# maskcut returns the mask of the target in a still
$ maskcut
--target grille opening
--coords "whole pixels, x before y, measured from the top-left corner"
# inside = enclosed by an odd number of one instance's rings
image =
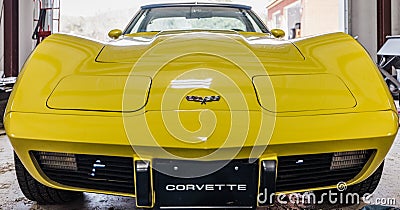
[[[308,188],[314,188],[335,185],[342,181],[349,181],[358,175],[368,161],[375,150],[362,150],[360,151],[353,151],[307,155],[291,156],[284,156],[278,157],[277,184],[277,192],[297,190]]]
[[[55,182],[68,186],[81,188],[107,191],[134,194],[134,179],[133,158],[107,156],[60,153],[33,151],[32,153],[44,173],[47,177]]]
[[[33,151],[32,153],[45,175],[50,179],[58,183],[68,186],[81,188],[134,194],[134,179],[133,158],[75,154]],[[277,192],[297,190],[307,188],[313,188],[334,185],[342,181],[349,181],[358,175],[368,161],[375,150],[364,150],[360,151],[354,151],[294,156],[284,156],[278,157],[277,184]]]

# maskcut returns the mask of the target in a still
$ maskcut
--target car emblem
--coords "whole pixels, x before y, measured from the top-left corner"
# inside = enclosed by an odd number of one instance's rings
[[[202,103],[200,104],[207,104],[205,103],[210,102],[219,101],[221,97],[219,96],[207,96],[203,98],[204,97],[194,96],[187,96],[186,99],[187,101],[200,102]]]

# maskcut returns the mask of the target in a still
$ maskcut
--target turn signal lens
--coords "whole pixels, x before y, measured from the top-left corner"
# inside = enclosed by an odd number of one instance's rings
[[[43,167],[50,169],[55,169],[64,170],[77,171],[78,169],[75,155],[74,154],[64,153],[42,152],[37,152],[36,154],[38,158],[38,160],[42,166]]]
[[[330,169],[332,170],[336,170],[341,169],[359,167],[363,167],[366,162],[367,162],[369,157],[370,157],[370,151],[366,150],[361,150],[363,151],[340,152],[334,153],[332,160]]]

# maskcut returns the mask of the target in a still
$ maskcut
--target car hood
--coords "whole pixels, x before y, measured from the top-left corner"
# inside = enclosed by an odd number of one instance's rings
[[[153,78],[145,110],[161,110],[165,111],[182,110],[200,110],[204,109],[217,110],[260,110],[253,82],[254,77],[267,74],[265,63],[292,61],[303,62],[304,58],[294,45],[288,41],[272,39],[269,35],[258,33],[250,33],[230,31],[169,31],[158,33],[141,33],[127,36],[104,47],[97,58],[97,62],[108,63],[132,63],[131,78],[135,78],[135,75]],[[267,93],[270,96],[274,94],[268,77],[266,81],[269,85]],[[126,80],[126,86],[135,85],[135,80]],[[124,101],[124,107],[138,107],[133,104],[126,104],[130,101]],[[219,97],[219,101],[212,101],[211,97]],[[274,103],[270,109],[275,110]]]
[[[173,31],[158,33],[147,33],[124,38],[103,47],[97,58],[97,63],[108,64],[128,63],[131,69],[128,75],[100,76],[90,76],[76,75],[63,78],[59,83],[47,101],[47,106],[53,109],[103,111],[123,111],[134,112],[144,108],[148,111],[163,111],[186,110],[191,111],[207,109],[224,111],[231,110],[240,111],[244,110],[257,111],[262,108],[272,112],[289,112],[342,109],[351,108],[356,105],[356,101],[347,87],[339,77],[328,73],[323,69],[305,65],[304,57],[296,47],[289,41],[272,39],[264,34],[254,33],[239,33],[227,31]],[[281,68],[283,63],[287,68]]]

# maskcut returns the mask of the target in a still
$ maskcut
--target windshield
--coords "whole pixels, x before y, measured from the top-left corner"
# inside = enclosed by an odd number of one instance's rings
[[[128,34],[142,32],[155,32],[177,30],[231,30],[249,32],[254,32],[267,33],[268,31],[258,18],[251,11],[237,8],[209,6],[182,6],[178,7],[168,7],[147,9],[140,12],[136,18],[130,24],[124,34]]]

